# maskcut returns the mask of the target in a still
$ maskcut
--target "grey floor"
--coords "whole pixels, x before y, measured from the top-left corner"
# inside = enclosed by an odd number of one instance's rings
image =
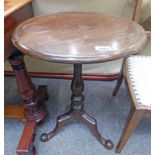
[[[124,85],[123,84],[118,94],[115,98],[111,94],[115,84],[115,81],[111,82],[95,81],[85,81],[85,110],[98,121],[98,128],[100,132],[104,137],[112,140],[114,144],[114,149],[110,151],[105,149],[95,138],[89,130],[88,128],[83,125],[78,124],[74,124],[67,126],[60,131],[55,137],[49,141],[45,143],[40,142],[39,137],[41,133],[50,131],[55,125],[56,116],[64,113],[68,111],[70,107],[70,97],[71,93],[70,88],[70,80],[50,79],[32,79],[34,83],[38,86],[40,84],[44,84],[48,85],[49,100],[45,102],[48,110],[48,115],[47,119],[45,123],[38,127],[35,143],[37,150],[37,155],[115,155],[115,149],[119,139],[129,111],[130,106]],[[130,138],[128,142],[120,154],[124,155],[151,155],[151,122],[150,118],[144,118],[139,125],[136,130]],[[15,151],[21,134],[23,129],[23,123],[18,120],[14,119],[5,119],[5,155],[16,155]],[[14,78],[10,77],[5,77],[5,103],[20,103],[22,102],[18,95],[16,83]]]

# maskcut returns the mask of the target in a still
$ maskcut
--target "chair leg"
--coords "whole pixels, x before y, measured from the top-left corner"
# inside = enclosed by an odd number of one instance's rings
[[[113,96],[116,96],[123,81],[123,72],[121,72],[121,73],[118,80],[117,81],[116,85],[112,93]]]
[[[122,64],[120,72],[120,75],[117,81],[114,89],[112,93],[113,96],[116,96],[123,81],[124,76],[123,75],[124,66],[126,59],[127,58],[124,58]]]
[[[135,109],[131,108],[129,113],[125,127],[123,131],[120,139],[118,144],[116,148],[116,152],[115,150],[116,153],[120,153],[123,148],[131,135],[133,133],[137,126],[143,116],[144,111],[142,110]]]

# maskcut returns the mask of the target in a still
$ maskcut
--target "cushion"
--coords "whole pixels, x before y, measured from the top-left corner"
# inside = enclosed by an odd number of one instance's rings
[[[35,16],[52,13],[59,12],[71,12],[75,11],[94,12],[104,12],[109,14],[121,16],[125,17],[129,19],[133,19],[132,18],[135,2],[135,0],[116,0],[118,1],[112,0],[72,0],[33,0],[33,6],[34,14]]]
[[[151,106],[151,104],[153,101],[153,86],[154,81],[152,80],[151,79],[152,76],[151,75],[152,71],[151,66],[151,57],[149,56],[132,56],[127,59],[129,77],[131,82],[132,87],[134,91],[135,96],[137,100],[137,103],[141,105],[147,106]]]

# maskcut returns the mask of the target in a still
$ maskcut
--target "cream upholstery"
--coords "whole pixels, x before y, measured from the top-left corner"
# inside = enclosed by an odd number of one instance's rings
[[[133,11],[135,3],[136,0],[93,0],[50,0],[33,0],[33,8],[35,16],[40,15],[52,13],[56,12],[73,11],[88,11],[93,12],[105,12],[109,14],[121,16],[131,19],[133,14]],[[142,23],[144,21],[151,15],[151,0],[143,0],[142,6],[141,17],[140,19]]]
[[[33,0],[33,7],[35,16],[40,15],[52,13],[57,12],[68,12],[75,11],[100,12],[105,12],[111,14],[125,17],[131,19],[132,17],[134,6],[135,0],[116,0],[118,1],[112,0],[72,0]]]
[[[153,88],[154,82],[151,77],[152,77],[151,75],[152,71],[151,66],[152,68],[151,61],[151,57],[149,56],[132,56],[127,59],[127,60],[129,76],[134,93],[137,100],[137,103],[144,106],[151,106],[151,104],[153,101],[153,97],[154,93],[153,92]]]

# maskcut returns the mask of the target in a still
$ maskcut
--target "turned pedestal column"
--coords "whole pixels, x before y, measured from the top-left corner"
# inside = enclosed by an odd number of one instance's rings
[[[18,88],[21,99],[22,97],[23,103],[23,108],[21,105],[17,106],[16,104],[16,109],[21,110],[24,114],[17,115],[17,119],[18,118],[25,121],[25,127],[22,134],[19,144],[17,148],[17,154],[22,155],[26,153],[27,155],[31,155],[35,153],[35,148],[33,144],[35,137],[36,128],[36,124],[40,124],[45,118],[46,114],[46,110],[45,106],[42,102],[48,97],[47,93],[46,86],[39,86],[37,90],[28,75],[26,69],[24,61],[24,55],[18,51],[13,53],[12,54],[9,58],[9,62],[12,67],[14,71],[15,77],[17,81]],[[12,105],[12,109],[14,108]]]
[[[82,77],[82,64],[74,64],[74,74],[71,85],[72,94],[71,97],[71,110],[67,113],[58,117],[57,120],[55,128],[50,132],[48,134],[46,133],[42,134],[41,137],[41,141],[45,142],[47,141],[57,134],[60,129],[66,125],[76,122],[82,123],[86,125],[92,132],[100,143],[106,147],[108,149],[112,149],[113,147],[113,143],[109,140],[105,140],[101,135],[98,130],[97,125],[97,121],[86,113],[84,110],[84,95],[82,94],[84,89],[84,83]]]

